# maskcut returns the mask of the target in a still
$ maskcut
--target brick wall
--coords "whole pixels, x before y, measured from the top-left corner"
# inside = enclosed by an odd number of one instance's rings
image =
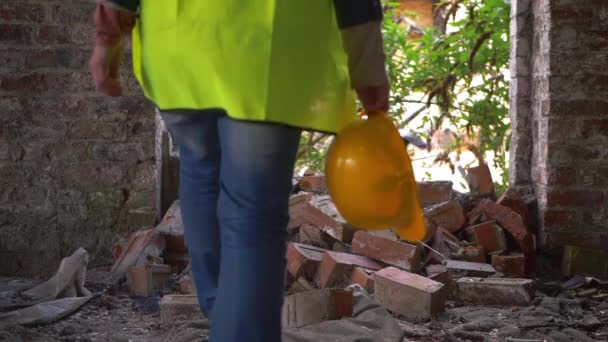
[[[92,42],[92,10],[95,2],[88,0],[2,0],[0,4],[0,274],[25,274],[42,276],[54,271],[60,258],[82,245],[93,255],[93,264],[108,263],[110,255],[109,248],[115,239],[138,227],[154,223],[155,149],[155,120],[153,108],[140,95],[135,80],[130,76],[130,66],[126,65],[123,71],[128,90],[127,95],[118,99],[105,98],[94,92],[92,80],[88,73],[88,59]]]
[[[512,68],[528,65],[530,82],[527,102],[525,88],[512,88],[511,99],[512,117],[530,128],[518,127],[515,121],[511,161],[511,182],[516,185],[531,187],[536,194],[539,202],[539,216],[541,227],[540,241],[547,251],[560,251],[562,246],[569,243],[594,247],[605,247],[608,243],[608,150],[605,146],[608,141],[608,41],[608,2],[600,0],[516,0],[514,7],[527,8],[524,15],[528,20],[529,26],[517,38],[521,40],[531,39],[530,54],[525,58],[512,59]],[[511,32],[517,31],[517,19]],[[531,152],[526,159],[526,150]]]

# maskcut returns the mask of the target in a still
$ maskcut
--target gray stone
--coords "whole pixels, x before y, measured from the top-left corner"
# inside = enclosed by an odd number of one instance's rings
[[[566,328],[562,330],[562,332],[570,336],[571,336],[573,341],[582,342],[592,342],[595,340],[591,338],[587,335],[587,334],[578,330],[571,328]]]
[[[561,303],[559,298],[547,297],[546,297],[541,300],[539,307],[551,313],[556,314],[560,314]]]
[[[467,262],[463,261],[451,260],[446,260],[444,263],[453,278],[464,277],[488,277],[495,274],[496,270],[491,265],[484,263]]]

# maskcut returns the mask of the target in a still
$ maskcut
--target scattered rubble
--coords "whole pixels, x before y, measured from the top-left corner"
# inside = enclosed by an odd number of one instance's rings
[[[326,183],[322,175],[307,175],[300,180],[290,200],[290,214],[285,297],[283,315],[285,342],[376,340],[377,335],[384,341],[579,341],[608,340],[608,278],[605,252],[585,250],[574,246],[565,249],[562,273],[571,280],[564,282],[535,279],[536,248],[533,234],[526,225],[528,214],[526,201],[515,189],[509,189],[497,201],[481,167],[468,170],[472,195],[454,193],[450,182],[427,182],[418,184],[420,200],[425,206],[425,220],[430,233],[425,241],[402,241],[392,230],[366,231],[346,224],[326,193]],[[133,233],[125,243],[114,246],[116,259],[111,268],[86,271],[86,264],[66,258],[59,270],[73,270],[42,284],[20,281],[0,282],[0,317],[15,317],[18,303],[43,304],[52,307],[63,297],[79,306],[51,320],[32,321],[36,326],[15,325],[15,320],[5,329],[0,326],[0,341],[73,341],[207,341],[209,324],[200,311],[183,234],[179,202],[175,202],[158,226]]]

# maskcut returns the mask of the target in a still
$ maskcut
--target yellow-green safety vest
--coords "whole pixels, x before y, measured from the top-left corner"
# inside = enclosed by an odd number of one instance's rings
[[[133,39],[134,72],[146,96],[162,110],[222,108],[231,117],[237,119],[279,123],[302,128],[334,133],[356,117],[354,93],[350,86],[346,55],[331,0],[226,0],[220,1],[194,0],[142,0],[139,19],[134,30]]]

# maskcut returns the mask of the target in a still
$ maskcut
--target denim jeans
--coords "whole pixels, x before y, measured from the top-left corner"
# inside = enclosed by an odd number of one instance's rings
[[[186,240],[191,259],[191,267],[201,309],[210,321],[210,342],[273,342],[281,340],[281,315],[285,276],[286,228],[288,221],[288,203],[296,154],[299,144],[301,130],[280,125],[233,120],[220,110],[207,110],[198,112],[163,112],[162,116],[180,151],[180,200]]]

